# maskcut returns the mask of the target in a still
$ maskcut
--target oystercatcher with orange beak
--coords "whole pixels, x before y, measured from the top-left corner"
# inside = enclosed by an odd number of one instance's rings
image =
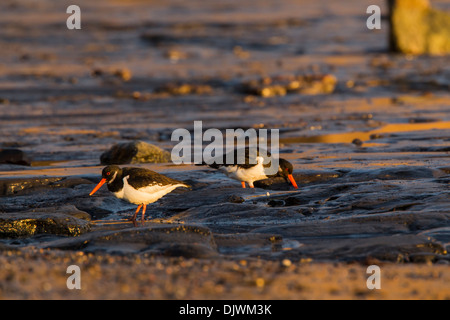
[[[246,147],[243,153],[243,157],[239,157],[239,152],[234,149],[234,155],[228,156],[225,154],[212,161],[208,164],[204,162],[198,165],[207,165],[212,168],[217,169],[232,179],[240,181],[243,188],[246,188],[246,182],[250,188],[254,188],[254,182],[257,181],[276,177],[280,177],[284,178],[286,182],[291,184],[296,190],[298,187],[293,177],[293,165],[287,160],[280,158],[278,160],[278,170],[269,170],[271,167],[271,161],[265,161],[265,157],[271,157],[270,153],[266,151],[266,156],[262,155],[259,151],[255,149],[256,153]],[[229,161],[230,157],[233,161]]]
[[[179,181],[145,168],[129,167],[125,167],[121,168],[115,165],[109,165],[102,170],[102,179],[92,191],[89,195],[92,196],[103,184],[107,183],[108,190],[112,192],[117,198],[122,199],[139,206],[133,216],[129,219],[136,225],[136,217],[142,207],[142,212],[141,221],[143,224],[147,204],[155,202],[178,187],[190,188],[191,187],[183,182]]]

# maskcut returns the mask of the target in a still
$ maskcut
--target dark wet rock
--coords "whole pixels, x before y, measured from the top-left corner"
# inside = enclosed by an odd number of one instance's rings
[[[390,48],[394,51],[410,54],[435,54],[440,55],[450,53],[450,13],[445,12],[432,8],[428,0],[388,0],[390,11]]]
[[[118,254],[139,253],[156,255],[177,256],[201,258],[217,255],[217,248],[212,234],[208,228],[188,225],[152,225],[154,226],[132,227],[126,227],[116,230],[95,230],[91,232],[75,238],[57,240],[41,244],[41,247],[68,250],[80,250],[87,252]]]
[[[357,146],[361,146],[363,145],[363,141],[357,138],[358,139],[354,139],[352,142],[353,144]]]
[[[436,119],[434,119],[423,117],[414,117],[416,118],[412,118],[408,119],[408,122],[411,123],[430,123],[440,121]]]
[[[292,175],[299,186],[301,188],[300,184],[319,183],[327,182],[330,180],[338,178],[344,175],[340,172],[332,170],[303,170],[300,172],[294,172]],[[257,181],[255,183],[255,187],[267,189],[268,188],[272,188],[276,190],[282,189],[287,190],[292,189],[292,184],[288,183],[282,178],[277,177],[277,178],[268,179]]]
[[[0,149],[0,163],[11,164],[30,166],[31,162],[30,158],[21,150],[19,149]]]
[[[34,178],[8,178],[0,180],[0,195],[17,195],[32,191],[42,190],[56,188],[70,188],[82,184],[91,184],[92,182],[88,180],[83,178],[73,177],[66,178],[62,177],[36,177]]]
[[[0,213],[0,238],[11,238],[26,237],[41,234],[47,234],[71,236],[77,236],[90,230],[90,216],[72,206],[62,206],[64,207],[42,209],[30,211],[11,213]]]
[[[432,253],[426,252],[424,253],[413,253],[408,256],[410,262],[417,263],[422,263],[431,264],[436,262],[440,257],[440,255]]]
[[[314,242],[306,241],[301,241],[305,244],[295,253],[300,253],[304,256],[312,256],[316,259],[321,260],[332,260],[338,257],[344,257],[341,261],[367,261],[367,259],[375,259],[381,261],[403,263],[412,262],[420,256],[428,255],[432,255],[437,258],[445,258],[447,252],[438,244],[434,243],[426,237],[408,234],[396,234],[394,235],[381,235],[370,237],[357,237],[318,239]]]
[[[446,250],[450,252],[450,227],[444,226],[446,227],[440,227],[423,231],[420,234],[432,239],[433,239],[437,242],[442,243]]]
[[[207,205],[199,207],[194,207],[172,216],[170,221],[178,221],[186,223],[194,223],[206,226],[214,232],[224,233],[235,232],[239,233],[246,232],[262,227],[281,223],[284,221],[294,223],[304,217],[293,207],[276,207],[262,206],[256,203],[243,203],[239,204],[231,203],[220,203],[213,205]]]
[[[249,188],[244,189],[239,185],[234,188],[228,188],[224,189],[220,188],[208,188],[206,192],[204,188],[189,190],[189,196],[183,197],[177,196],[174,192],[178,190],[175,190],[161,199],[162,203],[168,202],[167,205],[170,209],[179,211],[211,205],[223,204],[244,204],[245,200],[242,196],[251,194],[251,189]],[[179,192],[186,192],[187,189],[181,189],[180,187]],[[181,179],[184,181],[189,181],[186,179]],[[168,201],[170,198],[170,204]]]
[[[195,258],[210,258],[216,256],[217,252],[213,250],[208,246],[201,243],[185,244],[187,243],[166,243],[146,253],[153,253],[159,255],[174,257]]]
[[[279,235],[275,234],[251,233],[247,233],[243,234],[214,234],[214,238],[218,248],[218,251],[223,254],[244,254],[250,250],[260,251],[270,251],[281,250],[283,243],[283,237]]]
[[[376,170],[366,171],[368,170],[354,170],[346,174],[345,177],[351,179],[351,181],[358,181],[361,179],[366,180],[364,181],[377,179],[384,180],[410,180],[428,178],[434,178],[443,174],[439,170],[431,169],[426,167],[412,166],[400,166],[396,167],[381,168]]]
[[[295,206],[300,205],[305,203],[305,200],[301,197],[290,196],[284,199],[285,205],[286,206]]]
[[[170,152],[164,150],[154,145],[141,141],[132,141],[134,142],[123,143],[114,145],[107,151],[102,154],[100,158],[101,164],[105,165],[116,164],[124,164],[147,163],[166,163],[171,161],[171,156]]]
[[[288,225],[281,225],[257,229],[265,233],[276,233],[286,237],[291,237],[295,238],[302,237],[317,237],[324,236],[328,237],[350,235],[371,235],[405,233],[431,229],[439,227],[445,223],[450,217],[450,213],[416,212],[403,212],[399,213],[394,212],[369,215],[364,215],[346,218],[336,219],[326,219],[310,221],[306,221]]]
[[[271,198],[267,203],[268,206],[273,207],[280,207],[287,206],[285,207],[294,206],[298,206],[307,204],[311,199],[311,196],[300,193],[299,195],[295,196],[274,196],[269,198]]]
[[[8,195],[17,194],[24,190],[37,187],[48,186],[53,183],[58,182],[63,179],[59,177],[53,177],[49,178],[21,178],[15,179],[15,178],[0,180],[0,195]]]
[[[389,134],[383,134],[379,133],[375,133],[370,135],[370,139],[373,140],[387,138],[391,135]]]
[[[312,220],[308,219],[294,224],[276,225],[254,229],[251,232],[272,233],[277,234],[286,239],[295,239],[301,242],[303,246],[288,253],[289,257],[310,257],[317,260],[363,261],[368,258],[374,258],[382,261],[401,262],[432,262],[448,258],[447,248],[448,244],[448,228],[439,228],[449,220],[450,214],[438,212],[395,212],[390,213],[371,215],[357,215],[345,218]]]
[[[240,196],[234,195],[232,195],[228,197],[228,202],[235,203],[242,203],[246,200]]]
[[[293,176],[294,176],[295,180],[303,184],[312,183],[318,183],[327,182],[334,179],[338,178],[342,176],[342,173],[336,171],[330,170],[302,170],[302,172],[294,172]]]
[[[273,207],[280,207],[285,205],[285,202],[282,200],[270,200],[267,204],[268,206]]]
[[[336,77],[327,73],[326,75],[294,75],[280,76],[271,78],[269,77],[253,80],[243,82],[238,88],[238,91],[247,94],[264,97],[281,96],[291,93],[314,95],[321,94],[328,94],[333,92],[337,83]]]
[[[301,190],[301,185],[312,183],[319,183],[326,182],[333,179],[341,177],[343,174],[339,172],[331,170],[303,170],[300,172],[294,172],[293,176],[299,187]],[[276,178],[266,179],[254,182],[255,187],[267,189],[278,190],[294,190],[291,184],[285,181],[283,178],[278,177]]]

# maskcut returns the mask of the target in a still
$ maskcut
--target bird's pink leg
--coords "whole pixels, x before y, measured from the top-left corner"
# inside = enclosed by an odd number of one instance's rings
[[[143,205],[139,205],[137,208],[136,212],[134,214],[131,218],[129,218],[130,222],[131,220],[136,227],[136,219],[137,215],[140,210],[142,206]]]
[[[146,204],[143,204],[143,208],[142,213],[141,222],[143,225],[144,221],[144,218],[146,210]]]

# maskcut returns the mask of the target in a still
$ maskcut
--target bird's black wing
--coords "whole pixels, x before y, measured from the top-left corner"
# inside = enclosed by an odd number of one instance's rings
[[[270,157],[271,155],[269,151],[258,148],[250,148],[248,147],[236,149],[228,154],[224,154],[215,158],[211,159],[211,161],[205,162],[197,165],[207,165],[213,168],[217,169],[222,166],[229,166],[238,165],[246,169],[250,168],[257,164],[256,160],[257,156],[262,155],[266,157]],[[270,161],[269,164],[265,164],[264,166],[270,166]],[[228,161],[231,157],[232,161]]]
[[[126,167],[122,169],[123,171],[123,177],[129,176],[128,182],[132,187],[139,188],[155,185],[171,185],[182,184],[188,187],[190,186],[185,183],[171,178],[148,169],[142,168]]]

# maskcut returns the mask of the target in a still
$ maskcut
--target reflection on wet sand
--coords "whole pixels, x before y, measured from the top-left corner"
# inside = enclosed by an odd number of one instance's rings
[[[450,130],[450,122],[446,121],[436,121],[438,122],[422,123],[404,123],[388,124],[380,128],[364,132],[362,131],[327,134],[314,136],[294,137],[288,137],[280,138],[280,143],[352,143],[356,138],[364,142],[372,139],[377,135],[385,133],[392,134],[403,132],[416,131],[441,130]],[[368,143],[363,145],[368,146]]]

